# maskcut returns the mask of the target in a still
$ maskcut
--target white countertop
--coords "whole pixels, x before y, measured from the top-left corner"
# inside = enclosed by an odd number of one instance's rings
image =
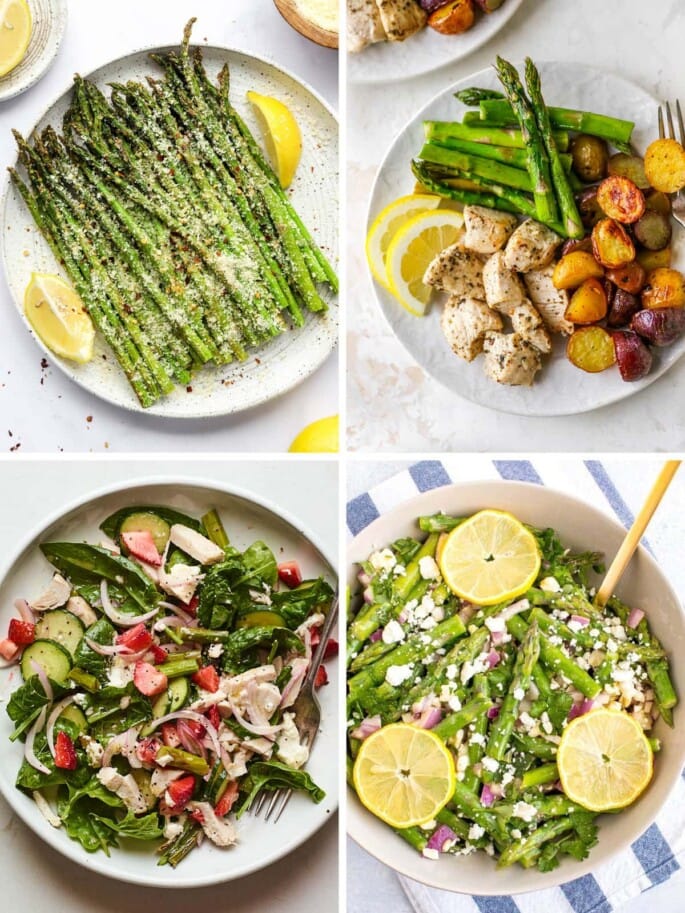
[[[299,387],[273,402],[233,417],[189,421],[164,419],[129,413],[96,399],[65,378],[57,368],[41,368],[42,353],[26,330],[3,280],[0,284],[0,307],[3,317],[0,339],[0,422],[4,450],[20,444],[19,452],[188,451],[284,451],[304,424],[338,412],[338,368],[335,354]],[[64,41],[54,64],[40,82],[21,96],[0,105],[0,180],[4,182],[5,167],[15,160],[15,147],[11,127],[26,134],[46,108],[71,82],[73,72],[87,73],[103,63],[145,46],[179,43],[185,23],[192,16],[199,17],[194,36],[273,59],[308,83],[337,109],[338,53],[312,45],[286,24],[270,0],[118,0],[113,4],[83,0],[68,0],[69,18]]]
[[[354,86],[348,94],[348,218],[350,226],[348,313],[348,442],[351,449],[369,451],[570,451],[677,450],[685,448],[685,415],[675,389],[685,387],[685,359],[647,389],[615,405],[578,416],[540,419],[500,413],[475,405],[441,387],[414,362],[387,328],[373,293],[363,252],[367,208],[374,176],[391,141],[413,114],[446,86],[490,65],[498,53],[515,60],[530,54],[536,61],[555,60],[583,63],[622,74],[659,98],[675,98],[685,85],[685,57],[681,43],[685,28],[685,5],[679,0],[600,2],[594,0],[526,0],[511,20],[493,39],[470,57],[422,77],[385,86]],[[397,187],[397,195],[411,191],[411,179],[405,187]]]
[[[200,913],[230,909],[246,913],[318,913],[323,900],[327,909],[334,910],[338,879],[338,833],[336,816],[298,850],[261,872],[227,884],[203,889],[168,891],[126,885],[94,874],[69,861],[43,843],[13,813],[0,796],[0,862],[5,875],[1,909],[24,913],[148,913],[162,909],[167,913]],[[3,521],[0,525],[0,553],[6,554],[50,513],[85,493],[115,481],[154,476],[189,476],[232,484],[262,495],[302,521],[334,555],[338,541],[336,500],[338,472],[334,461],[245,464],[229,462],[172,461],[160,463],[99,460],[46,462],[4,460],[0,477],[0,500],[3,505]],[[310,496],[302,499],[302,490],[307,490]]]

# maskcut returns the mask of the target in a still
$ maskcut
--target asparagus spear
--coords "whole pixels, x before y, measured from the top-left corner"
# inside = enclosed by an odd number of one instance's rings
[[[551,125],[558,130],[569,130],[592,135],[605,139],[615,145],[619,143],[623,145],[630,143],[634,126],[633,122],[608,116],[559,107],[548,107]],[[510,100],[500,99],[486,99],[479,103],[481,119],[504,126],[519,123]]]
[[[522,149],[527,149],[527,144],[520,129],[485,126],[481,123],[471,125],[467,125],[456,122],[430,121],[424,121],[424,128],[427,138],[439,142],[449,138],[485,144]],[[568,134],[561,132],[555,132],[555,140],[560,151],[564,152],[568,150],[570,142]]]
[[[457,188],[437,179],[432,175],[425,164],[414,160],[411,164],[413,174],[423,187],[428,191],[464,204],[473,205],[479,205],[490,208],[513,213],[519,213],[520,209],[504,198],[492,192],[492,188],[483,188],[483,192]]]

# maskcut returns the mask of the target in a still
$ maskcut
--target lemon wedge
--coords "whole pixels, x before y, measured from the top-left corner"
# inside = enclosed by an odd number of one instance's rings
[[[456,777],[453,758],[449,750],[439,737],[430,731],[408,724],[398,723],[382,727],[362,742],[353,770],[353,782],[360,801],[373,814],[395,828],[404,828],[425,823],[433,819],[449,800],[454,792]]]
[[[339,449],[339,417],[335,415],[315,421],[302,429],[292,442],[289,448],[289,452],[311,453],[336,453]]]
[[[24,301],[24,312],[33,330],[48,348],[56,354],[79,363],[86,363],[92,358],[95,332],[92,322],[75,290],[58,275],[33,273],[25,292]]]
[[[561,783],[565,793],[573,801],[591,811],[600,812],[625,808],[637,799],[651,781],[653,770],[653,753],[640,725],[632,716],[623,711],[599,708],[573,720],[563,732],[557,755],[557,762]]]
[[[390,290],[385,261],[389,245],[396,233],[407,221],[421,213],[437,209],[441,202],[441,197],[424,193],[415,193],[397,199],[384,208],[374,220],[368,232],[365,246],[367,259],[370,268],[375,279]]]
[[[424,316],[431,295],[431,288],[423,283],[423,277],[427,268],[436,255],[459,239],[463,230],[463,216],[455,211],[439,209],[421,213],[408,220],[397,230],[388,247],[385,263],[390,290],[404,308],[416,316]]]
[[[31,38],[33,25],[32,17],[27,0],[0,0],[0,77],[4,76],[16,68],[25,56]]]
[[[246,96],[255,110],[263,133],[268,155],[277,173],[281,186],[286,189],[291,183],[300,160],[302,145],[300,129],[292,113],[284,103],[272,97],[249,91]]]
[[[438,562],[442,576],[450,590],[460,597],[476,605],[490,605],[513,599],[527,591],[535,580],[540,569],[541,557],[535,538],[512,514],[487,508],[475,514],[453,530],[444,542]]]

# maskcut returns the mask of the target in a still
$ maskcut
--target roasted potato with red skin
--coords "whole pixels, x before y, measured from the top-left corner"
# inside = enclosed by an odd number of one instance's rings
[[[669,246],[672,234],[672,228],[670,216],[658,212],[654,210],[646,210],[642,217],[633,225],[633,233],[636,240],[644,247],[649,250],[661,250]]]
[[[652,355],[648,347],[639,335],[630,330],[620,330],[613,333],[613,341],[616,359],[622,379],[627,382],[638,381],[649,373],[652,363]]]
[[[618,153],[610,157],[607,170],[609,175],[614,175],[626,178],[630,180],[640,189],[644,191],[650,189],[650,184],[646,176],[644,166],[644,160],[637,156],[624,153]]]
[[[567,239],[562,246],[560,253],[562,258],[567,254],[578,250],[592,253],[592,245],[591,238],[588,236],[582,239]]]
[[[601,278],[605,275],[603,270],[591,253],[583,250],[576,250],[567,254],[558,261],[553,271],[553,284],[558,289],[578,288],[588,278]]]
[[[647,275],[645,270],[638,261],[634,261],[616,269],[607,271],[606,277],[620,289],[635,295],[641,291],[645,284]]]
[[[685,333],[685,309],[678,307],[666,307],[641,310],[632,317],[630,325],[631,329],[655,346],[662,347],[669,346]]]
[[[672,207],[670,199],[668,195],[660,191],[653,190],[645,195],[645,200],[646,210],[651,211],[659,212],[666,216],[670,217],[672,211]]]
[[[667,193],[674,193],[685,187],[685,150],[681,144],[673,139],[662,138],[651,143],[646,152],[645,159],[645,172],[650,184],[654,189]]]
[[[594,257],[600,264],[608,269],[617,268],[635,260],[635,248],[631,239],[622,225],[609,217],[599,221],[594,227],[592,233],[592,241]]]
[[[617,289],[611,300],[607,318],[607,325],[614,329],[623,327],[628,325],[635,314],[642,309],[642,304],[639,297],[622,289]]]
[[[575,324],[587,325],[595,323],[603,319],[607,313],[607,296],[603,282],[596,278],[589,278],[574,292],[564,314],[565,318]]]
[[[496,10],[503,4],[504,0],[474,0],[475,4],[485,13],[490,13]]]
[[[580,193],[576,196],[576,200],[580,216],[583,224],[585,228],[593,228],[596,223],[605,216],[597,200],[597,187],[590,187]]]
[[[636,259],[643,267],[648,274],[654,270],[660,268],[670,268],[672,257],[672,252],[670,247],[657,251],[652,251],[644,249],[637,252]]]
[[[597,326],[588,326],[576,329],[568,340],[566,352],[568,359],[577,367],[589,373],[598,373],[612,366],[616,360],[616,354],[611,335],[604,328]]]
[[[645,200],[641,190],[637,187],[635,183],[627,178],[614,175],[603,180],[598,189],[597,196],[597,202],[605,214],[610,218],[622,224],[631,224],[637,222],[645,212]]]
[[[588,184],[603,179],[607,173],[608,151],[606,142],[599,138],[585,134],[578,134],[572,142],[571,149],[573,169],[580,179]]]
[[[682,274],[676,270],[665,268],[658,268],[649,273],[647,279],[647,284],[642,291],[642,303],[645,308],[685,307],[685,280]]]
[[[475,14],[472,0],[451,0],[447,4],[437,9],[428,17],[427,24],[437,32],[447,35],[454,35],[463,33],[470,29],[474,22]]]

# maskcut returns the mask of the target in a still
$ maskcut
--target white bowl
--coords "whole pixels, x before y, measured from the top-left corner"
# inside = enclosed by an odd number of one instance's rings
[[[348,793],[348,830],[353,839],[371,854],[400,873],[422,883],[448,891],[482,895],[506,895],[549,888],[589,873],[634,842],[653,822],[679,778],[685,762],[685,728],[680,710],[676,710],[674,730],[659,721],[653,733],[662,741],[662,750],[657,756],[653,781],[638,802],[619,814],[601,816],[599,842],[584,862],[566,858],[556,870],[545,874],[516,865],[498,871],[489,856],[479,852],[466,857],[441,856],[437,862],[423,858],[385,825],[362,807],[352,789]],[[529,525],[555,528],[564,544],[578,551],[599,550],[612,559],[625,535],[625,530],[598,510],[577,499],[542,486],[518,482],[490,481],[445,486],[422,494],[377,519],[354,539],[348,550],[348,586],[356,586],[356,563],[367,558],[372,551],[398,538],[418,534],[417,517],[441,511],[453,515],[468,515],[487,507],[506,509]],[[678,598],[651,556],[642,548],[638,549],[616,590],[627,603],[644,609],[652,629],[664,645],[672,661],[671,672],[678,695],[685,695],[685,665],[675,661],[685,651],[685,618]]]
[[[12,726],[3,706],[0,712],[0,790],[12,808],[37,835],[66,856],[89,869],[123,881],[151,886],[185,888],[228,881],[261,869],[297,848],[327,821],[337,806],[338,786],[335,759],[340,755],[337,721],[337,662],[329,663],[330,685],[319,693],[322,709],[322,726],[306,769],[327,794],[318,806],[302,795],[295,793],[278,824],[268,823],[247,813],[237,823],[240,844],[225,851],[205,842],[176,867],[157,867],[157,857],[149,844],[135,841],[122,842],[122,849],[112,849],[109,858],[102,853],[89,854],[62,830],[50,827],[33,801],[13,786],[22,758],[23,744],[9,742]],[[49,518],[25,540],[0,577],[0,631],[6,631],[15,598],[39,594],[52,575],[52,568],[38,550],[38,543],[52,539],[85,540],[98,543],[103,536],[98,524],[117,509],[136,504],[165,504],[198,517],[212,507],[218,508],[231,543],[241,550],[260,537],[271,547],[278,560],[284,558],[297,560],[305,577],[323,575],[335,586],[335,562],[311,534],[278,507],[248,492],[205,480],[140,480],[129,486],[119,484],[86,496]],[[0,671],[0,704],[22,683],[17,666]]]

